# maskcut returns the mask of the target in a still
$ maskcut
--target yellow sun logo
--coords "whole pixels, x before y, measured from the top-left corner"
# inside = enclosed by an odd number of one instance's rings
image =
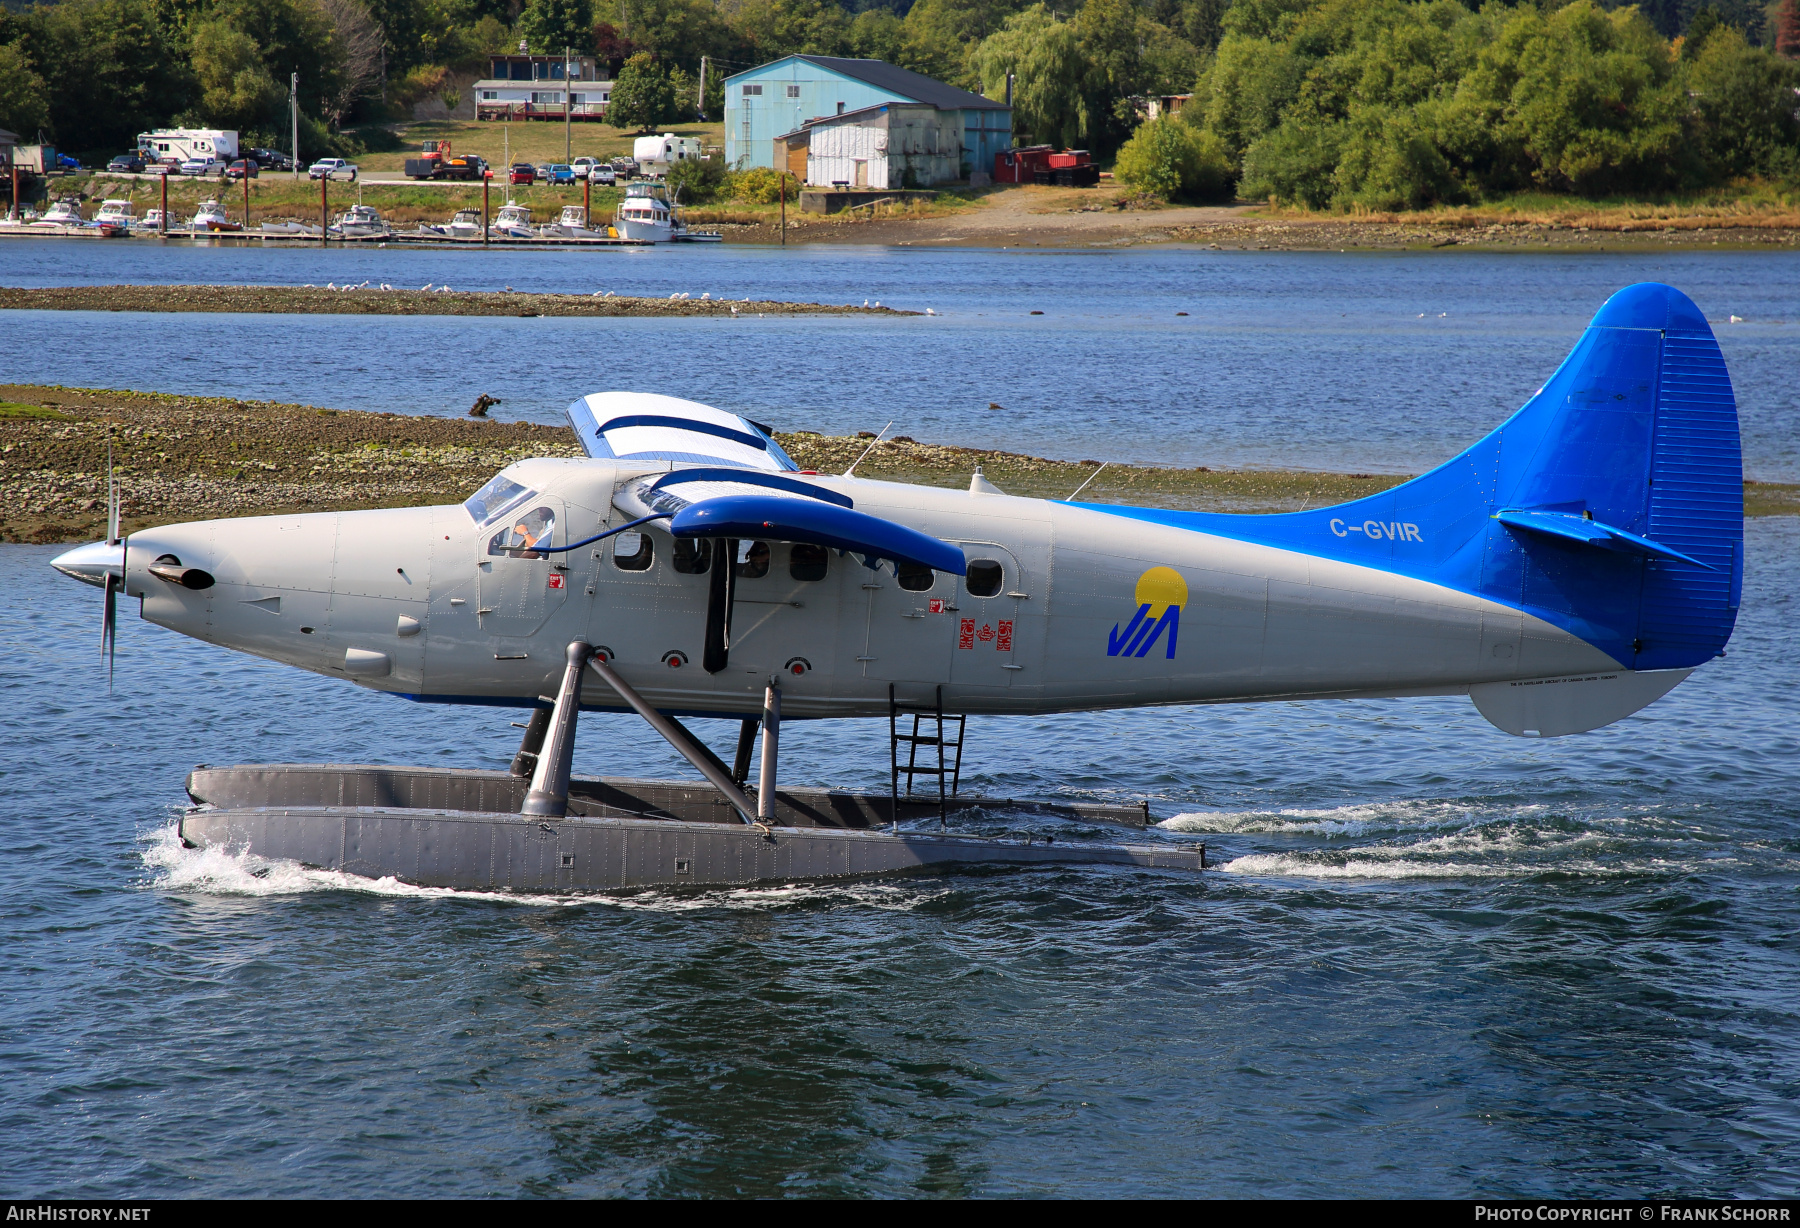
[[[1188,601],[1189,593],[1185,580],[1173,568],[1158,566],[1145,571],[1136,582],[1135,596],[1138,607],[1132,619],[1121,629],[1117,623],[1108,635],[1108,655],[1144,658],[1167,630],[1166,660],[1176,656],[1180,612]]]

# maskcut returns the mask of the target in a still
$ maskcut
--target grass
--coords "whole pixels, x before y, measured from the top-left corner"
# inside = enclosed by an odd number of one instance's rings
[[[510,161],[565,163],[565,130],[561,122],[482,122],[458,120],[412,122],[394,126],[407,147],[402,152],[370,153],[356,160],[362,171],[401,171],[406,157],[415,156],[423,141],[450,139],[454,150],[483,156],[497,172]],[[570,124],[568,158],[588,156],[604,159],[630,155],[637,132],[590,122]],[[656,131],[700,138],[704,146],[723,146],[725,126],[721,123],[693,123],[662,126]]]
[[[76,420],[73,416],[47,407],[8,401],[0,401],[0,419],[30,419],[64,421],[72,421]]]

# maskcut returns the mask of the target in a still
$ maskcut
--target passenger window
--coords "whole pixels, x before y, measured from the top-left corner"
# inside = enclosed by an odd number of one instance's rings
[[[819,581],[826,577],[828,566],[828,553],[825,547],[808,543],[798,543],[792,546],[790,556],[790,574],[793,579],[801,581]]]
[[[762,541],[738,541],[737,546],[736,574],[741,578],[760,578],[766,576],[770,568],[771,552],[769,543]]]
[[[652,565],[654,555],[653,540],[647,535],[634,530],[622,533],[616,537],[613,549],[613,563],[618,569],[626,571],[645,571]]]
[[[711,539],[675,538],[671,558],[671,565],[675,571],[686,574],[705,574],[709,569],[712,556],[712,544]]]
[[[899,563],[897,567],[897,576],[899,587],[904,590],[914,592],[922,592],[931,589],[935,580],[935,574],[931,568],[917,564]]]
[[[998,561],[984,559],[969,560],[967,568],[966,587],[969,594],[978,597],[993,597],[1001,591],[1003,580],[1003,567]]]
[[[510,519],[510,527],[504,528],[490,539],[488,554],[516,558],[537,559],[545,556],[530,548],[548,541],[554,529],[554,513],[548,508],[541,507]]]

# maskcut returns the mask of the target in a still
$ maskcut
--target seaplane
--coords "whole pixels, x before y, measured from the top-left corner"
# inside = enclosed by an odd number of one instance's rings
[[[1204,869],[1206,851],[1177,843],[1099,844],[1081,835],[1099,823],[1142,827],[1149,808],[959,795],[963,718],[1177,705],[1467,695],[1480,716],[1511,736],[1560,737],[1594,730],[1640,711],[1725,652],[1739,605],[1743,567],[1741,455],[1735,397],[1721,352],[1702,312],[1678,289],[1646,282],[1608,298],[1558,369],[1488,436],[1421,477],[1344,505],[1262,516],[1008,496],[978,471],[965,491],[803,470],[781,449],[772,428],[733,412],[650,392],[596,391],[567,407],[585,456],[519,460],[457,506],[210,520],[117,533],[116,494],[109,538],[57,557],[58,571],[105,589],[103,652],[112,652],[118,594],[139,600],[142,619],[187,635],[417,703],[481,705],[530,713],[509,771],[301,764],[198,769],[188,780],[182,840],[429,885],[559,891],[820,878],[971,862],[1093,862],[1172,870]],[[888,718],[891,786],[887,795],[778,787],[783,722]],[[571,776],[574,736],[582,709],[636,713],[695,766],[699,783]],[[952,832],[946,817],[1036,808],[1072,821],[1063,835]],[[682,722],[696,716],[739,722],[735,762],[728,763]]]

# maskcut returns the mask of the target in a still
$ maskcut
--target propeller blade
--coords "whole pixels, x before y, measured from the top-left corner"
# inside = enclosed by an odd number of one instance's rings
[[[125,588],[124,575],[115,575],[109,568],[106,572],[104,581],[105,593],[103,610],[102,655],[107,665],[109,694],[112,690],[116,657],[117,594]],[[121,552],[121,560],[128,558],[128,541],[123,541]]]

